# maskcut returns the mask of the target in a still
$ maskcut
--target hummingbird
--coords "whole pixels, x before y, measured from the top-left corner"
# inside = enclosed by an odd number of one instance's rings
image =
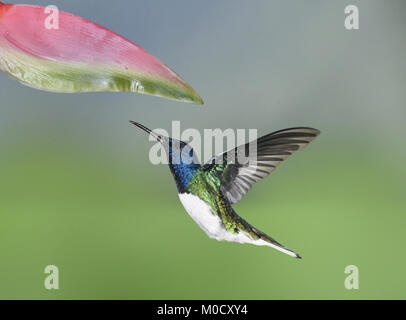
[[[190,216],[205,233],[210,238],[220,241],[254,244],[254,245],[271,247],[295,258],[301,258],[301,256],[250,224],[237,214],[231,206],[236,203],[250,190],[255,183],[265,178],[282,162],[295,151],[302,149],[320,134],[319,130],[307,127],[297,127],[281,130],[268,134],[248,143],[222,153],[213,157],[206,163],[201,165],[191,146],[185,142],[158,134],[139,123],[130,120],[130,122],[146,132],[162,144],[166,152],[170,169],[175,181],[180,201]],[[255,146],[255,152],[250,152],[250,146]],[[241,155],[245,155],[245,161],[239,161]]]

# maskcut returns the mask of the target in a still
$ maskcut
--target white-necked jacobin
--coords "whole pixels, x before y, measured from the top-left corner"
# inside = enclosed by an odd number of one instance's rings
[[[248,223],[235,212],[231,205],[239,201],[251,188],[254,183],[266,177],[283,161],[294,152],[302,149],[317,136],[321,134],[319,130],[306,127],[298,127],[285,129],[268,134],[256,140],[223,153],[212,158],[204,165],[200,165],[191,146],[185,142],[157,134],[139,123],[131,121],[130,122],[150,134],[163,145],[167,153],[170,168],[176,183],[181,203],[192,218],[209,237],[217,240],[252,244],[262,246],[269,246],[296,258],[301,258],[300,255],[285,247],[272,238]],[[236,160],[241,153],[248,155],[248,161],[241,163]],[[256,143],[256,152],[253,156],[247,152],[252,143]]]

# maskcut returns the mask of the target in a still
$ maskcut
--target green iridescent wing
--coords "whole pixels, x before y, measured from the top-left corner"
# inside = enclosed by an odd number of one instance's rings
[[[316,136],[320,134],[320,130],[304,127],[298,127],[277,131],[264,136],[256,140],[223,153],[210,159],[202,168],[208,180],[220,188],[225,197],[232,203],[238,202],[252,187],[254,183],[259,181],[268,176],[279,164],[296,151],[302,149],[310,143]]]

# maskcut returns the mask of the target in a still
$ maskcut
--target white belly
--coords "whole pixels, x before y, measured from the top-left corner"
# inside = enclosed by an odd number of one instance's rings
[[[192,218],[199,226],[210,238],[215,239],[221,241],[226,241],[244,243],[251,243],[257,245],[271,245],[263,240],[253,240],[248,237],[242,232],[235,234],[225,229],[223,224],[220,218],[216,215],[212,213],[211,207],[198,197],[194,195],[184,193],[186,194],[178,194],[181,202],[188,213]]]
[[[267,242],[261,239],[253,240],[246,235],[241,230],[237,235],[225,229],[221,219],[216,215],[212,213],[211,207],[198,197],[191,194],[184,193],[179,195],[180,200],[187,212],[205,233],[211,238],[220,241],[225,241],[243,243],[248,243],[260,246],[266,246],[274,248],[291,256],[298,257],[298,255],[289,249]]]

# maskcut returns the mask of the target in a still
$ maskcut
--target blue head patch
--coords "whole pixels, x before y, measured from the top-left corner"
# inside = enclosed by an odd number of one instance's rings
[[[191,146],[184,142],[176,139],[169,138],[168,145],[168,151],[169,165],[174,176],[179,192],[186,192],[187,186],[200,166],[197,159]]]

